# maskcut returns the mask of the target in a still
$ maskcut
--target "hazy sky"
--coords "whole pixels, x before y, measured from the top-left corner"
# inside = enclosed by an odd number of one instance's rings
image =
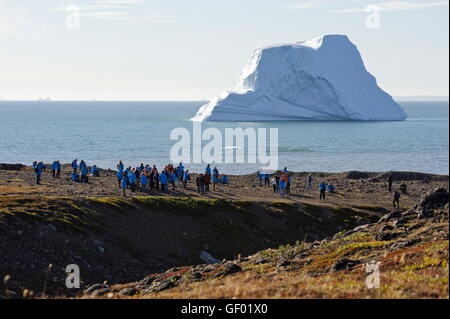
[[[254,49],[270,44],[306,40],[330,33],[347,34],[359,48],[369,71],[376,76],[381,87],[394,96],[419,95],[448,95],[449,79],[449,33],[448,0],[387,1],[343,0],[131,0],[0,0],[0,97],[7,99],[34,99],[48,96],[54,99],[64,99],[190,100],[209,99],[227,89],[234,89],[241,71]],[[364,10],[370,4],[377,4],[380,9],[380,28],[368,28],[365,21],[370,14]],[[80,10],[80,28],[76,29],[76,11],[65,12],[68,5],[76,5]]]

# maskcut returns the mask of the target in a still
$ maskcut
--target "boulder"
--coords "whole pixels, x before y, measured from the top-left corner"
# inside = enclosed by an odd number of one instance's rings
[[[0,163],[0,170],[5,170],[18,171],[26,167],[25,165],[19,164],[12,164]]]
[[[389,232],[379,232],[375,237],[376,240],[379,241],[388,241],[393,239],[397,237],[398,237],[398,235],[397,233]]]
[[[90,295],[97,290],[101,289],[108,288],[108,286],[103,284],[97,283],[87,288],[84,292],[84,294]]]
[[[434,215],[433,211],[428,210],[424,209],[421,210],[420,209],[417,215],[417,219],[423,219],[433,217]]]
[[[280,261],[277,264],[277,268],[280,267],[285,267],[290,265],[292,263],[288,260],[284,259]]]
[[[112,289],[110,288],[101,288],[96,290],[91,293],[91,296],[103,296],[108,293],[112,292]]]
[[[165,280],[165,281],[159,283],[155,285],[151,288],[152,292],[158,292],[169,289],[175,287],[175,283],[169,280]]]
[[[146,277],[142,280],[141,280],[140,284],[143,285],[148,286],[150,285],[155,281],[156,277],[155,275],[150,275]]]
[[[230,275],[238,272],[242,271],[242,268],[236,264],[232,263],[228,263],[225,265],[225,269],[223,273],[224,276]]]
[[[388,221],[399,218],[401,217],[401,213],[397,211],[396,211],[389,213],[380,218],[381,219],[377,222],[380,223],[386,222]]]
[[[269,260],[268,260],[264,258],[261,258],[257,260],[253,263],[256,265],[265,264],[269,263]]]
[[[426,210],[435,209],[441,209],[445,207],[449,202],[449,193],[447,189],[443,188],[439,188],[429,192],[425,195],[419,203],[418,205],[418,209]]]
[[[350,270],[351,269],[357,265],[361,263],[361,262],[357,260],[353,260],[347,259],[344,258],[337,261],[332,265],[331,270],[334,271]]]
[[[421,241],[417,237],[416,239],[412,239],[404,241],[399,241],[395,243],[394,243],[388,248],[391,250],[395,250],[405,248],[413,245]]]
[[[370,177],[371,176],[370,173],[366,172],[354,171],[350,171],[346,173],[345,176],[346,179],[366,179]]]
[[[383,225],[380,230],[380,232],[384,232],[393,230],[395,228],[389,225]]]
[[[132,296],[138,293],[137,289],[133,287],[129,287],[131,288],[126,288],[122,289],[119,293],[119,295],[126,296]]]
[[[193,279],[198,280],[199,280],[204,276],[199,272],[195,272],[195,271],[191,273],[191,274],[193,278]]]
[[[397,228],[405,226],[407,223],[406,219],[404,218],[400,218],[396,220],[393,224],[394,227]]]

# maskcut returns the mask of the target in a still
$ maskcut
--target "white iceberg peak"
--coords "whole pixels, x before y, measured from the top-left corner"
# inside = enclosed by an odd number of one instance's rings
[[[243,70],[236,91],[224,93],[199,109],[192,121],[266,121],[321,120],[405,120],[406,115],[400,106],[393,100],[391,96],[378,87],[376,80],[366,69],[357,47],[344,35],[325,35],[317,39],[290,44],[283,44],[265,47],[255,51],[249,62]]]

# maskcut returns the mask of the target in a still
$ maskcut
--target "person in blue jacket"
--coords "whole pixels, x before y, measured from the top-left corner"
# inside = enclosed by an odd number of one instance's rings
[[[170,183],[172,186],[173,190],[175,190],[176,174],[175,172],[169,172],[169,179]]]
[[[126,190],[128,186],[127,179],[128,181],[127,173],[126,171],[122,173],[122,178],[120,184],[122,191],[123,198],[124,197],[126,197]]]
[[[78,169],[79,167],[80,171],[83,171],[85,168],[87,171],[87,166],[84,160],[81,160],[78,166]]]
[[[162,192],[167,192],[167,185],[168,181],[165,172],[162,172],[159,176],[159,180],[161,191]]]
[[[79,182],[79,176],[76,172],[72,172],[71,177],[72,182]]]
[[[122,171],[123,173],[124,167],[124,163],[123,165],[122,161],[119,161],[118,165],[117,166],[118,171]]]
[[[320,200],[326,200],[326,191],[327,185],[324,181],[320,181],[319,185],[320,195]]]
[[[81,174],[80,172],[80,181],[83,183],[88,183],[88,179],[87,174],[88,176],[88,170],[86,165],[83,161],[82,163],[84,164],[80,165]]]
[[[136,176],[134,168],[129,174],[128,176],[129,186],[132,192],[135,192],[136,188]]]
[[[291,187],[291,182],[292,178],[290,173],[288,169],[287,168],[286,166],[283,170],[283,173],[287,175],[288,179],[288,180],[286,184],[286,190],[285,188],[286,194],[290,193]]]
[[[183,178],[184,188],[187,188],[187,184],[190,179],[190,177],[189,170],[186,170],[183,175]]]
[[[286,194],[286,183],[282,177],[279,182],[279,192],[280,196],[284,198]]]
[[[148,184],[147,175],[143,173],[140,176],[140,183],[141,191],[143,192],[147,192],[147,188]]]
[[[55,178],[56,178],[57,166],[57,161],[54,161],[51,166],[52,171],[51,169],[52,177]]]
[[[213,191],[217,190],[216,189],[216,186],[219,182],[219,172],[216,166],[215,168],[214,166],[212,179],[213,185]]]
[[[205,170],[205,174],[210,175],[211,175],[211,169],[210,164],[208,164]]]
[[[291,193],[291,189],[292,175],[289,173],[287,173],[287,176],[288,180],[286,186],[286,192],[287,194]]]
[[[100,177],[100,174],[98,168],[97,169],[96,165],[93,165],[92,169],[91,170],[91,175],[96,177]]]
[[[263,185],[263,181],[264,175],[261,171],[258,171],[257,177],[258,177],[259,186],[262,186]]]
[[[222,177],[221,182],[222,180],[222,184],[228,184],[228,176],[223,174]]]
[[[330,183],[329,183],[327,187],[328,188],[328,192],[330,193],[334,193],[332,194],[336,193],[335,186]]]
[[[264,174],[264,186],[270,186],[270,180],[271,174]]]
[[[72,168],[74,173],[78,172],[77,171],[78,166],[77,159],[75,159],[74,161],[73,159],[71,166]]]
[[[185,167],[181,162],[180,162],[177,168],[177,170],[179,174],[178,174],[180,178],[180,181],[182,181],[184,177]]]
[[[57,160],[56,163],[56,178],[60,178],[61,168],[61,164],[59,160]]]
[[[177,181],[178,185],[182,184],[184,181],[184,172],[185,174],[184,168],[185,168],[183,164],[181,162],[178,167],[176,169],[177,177]]]
[[[118,183],[119,188],[121,188],[121,184],[123,177],[123,172],[124,174],[123,170],[119,170],[116,175]]]
[[[39,163],[35,161],[33,164],[33,168],[35,175],[35,182],[38,186],[40,184],[41,180],[41,176],[44,165],[43,162],[39,162]]]

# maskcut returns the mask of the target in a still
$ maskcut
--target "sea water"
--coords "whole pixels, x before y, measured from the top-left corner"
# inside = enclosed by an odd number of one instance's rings
[[[76,158],[85,160],[88,164],[104,168],[115,168],[119,160],[124,161],[125,165],[154,164],[160,167],[170,162],[170,150],[176,141],[170,140],[170,134],[173,129],[183,127],[192,132],[192,123],[190,119],[204,102],[124,102],[120,101],[106,102],[93,101],[79,102],[37,101],[32,102],[0,101],[0,163],[21,163],[29,165],[35,160],[41,160],[49,163],[57,159],[67,164]],[[278,128],[279,142],[279,166],[294,171],[319,171],[334,172],[354,170],[371,171],[405,170],[441,174],[449,174],[449,102],[401,102],[402,106],[408,115],[407,121],[389,122],[274,122],[252,123],[204,123],[202,128],[215,127],[224,132],[224,128]],[[257,164],[215,164],[222,172],[230,174],[242,174],[254,172],[262,165]],[[205,163],[185,164],[193,173],[204,170]]]

